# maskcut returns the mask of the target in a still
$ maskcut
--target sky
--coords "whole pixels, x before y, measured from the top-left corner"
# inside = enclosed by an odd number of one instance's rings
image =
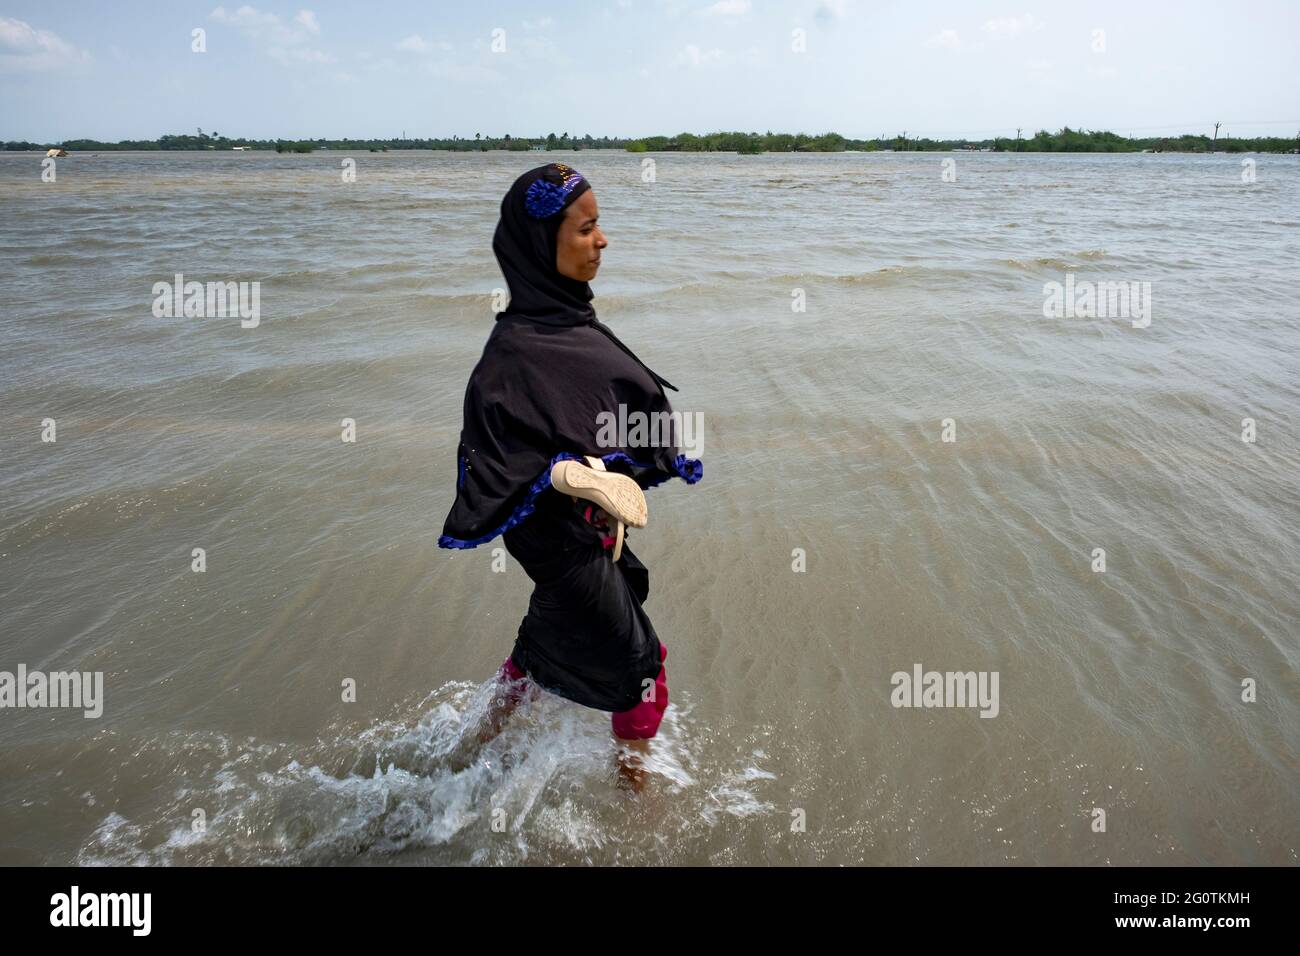
[[[0,1],[0,140],[143,139],[198,130],[248,138],[544,136],[549,133],[625,137],[725,130],[821,133],[833,131],[852,138],[899,135],[980,138],[1068,126],[1137,136],[1210,131],[1217,120],[1229,136],[1298,135],[1300,124],[1300,0],[1068,2],[980,2],[857,0],[579,0],[559,3],[348,0],[240,3],[68,0]]]

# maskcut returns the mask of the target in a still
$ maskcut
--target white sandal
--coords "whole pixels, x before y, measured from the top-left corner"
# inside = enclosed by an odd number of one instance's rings
[[[643,491],[631,477],[607,470],[603,461],[599,457],[586,456],[588,467],[575,460],[566,460],[555,463],[551,471],[552,485],[558,490],[573,497],[591,501],[616,520],[617,526],[612,556],[615,563],[620,558],[623,545],[626,525],[639,528],[646,525],[648,518],[648,508]]]

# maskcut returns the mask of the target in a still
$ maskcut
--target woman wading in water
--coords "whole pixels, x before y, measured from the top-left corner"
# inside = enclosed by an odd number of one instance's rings
[[[501,667],[486,724],[468,744],[491,740],[532,684],[583,705],[612,713],[612,733],[622,743],[653,738],[668,704],[664,648],[642,606],[648,594],[648,572],[624,542],[625,526],[643,527],[648,519],[643,490],[676,477],[693,484],[702,476],[702,463],[678,453],[675,433],[655,447],[609,444],[607,419],[665,421],[672,410],[664,389],[677,389],[646,366],[595,317],[589,280],[595,277],[607,241],[597,224],[598,208],[589,183],[576,169],[555,162],[523,173],[504,197],[492,247],[511,291],[510,306],[499,315],[467,386],[458,455],[457,496],[444,525],[440,548],[473,548],[503,534],[505,546],[535,584],[512,651]],[[641,779],[634,745],[622,747],[620,766],[636,786]]]

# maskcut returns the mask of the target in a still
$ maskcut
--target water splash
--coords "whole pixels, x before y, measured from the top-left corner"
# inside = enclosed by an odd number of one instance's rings
[[[672,706],[643,760],[648,782],[640,793],[618,787],[617,744],[609,732],[608,715],[536,691],[520,705],[499,735],[481,747],[474,743],[495,689],[492,681],[447,683],[419,705],[414,722],[389,721],[309,747],[221,739],[215,748],[210,734],[178,736],[170,743],[170,766],[195,764],[188,751],[214,751],[221,755],[194,779],[175,782],[170,799],[133,820],[115,811],[105,817],[76,856],[77,865],[341,864],[363,862],[513,863],[538,858],[582,863],[622,856],[638,859],[656,851],[646,834],[665,827],[685,834],[699,821],[710,827],[725,816],[744,818],[771,807],[753,793],[755,783],[775,778],[750,763],[740,770],[701,767],[689,744],[695,736],[689,700]],[[202,810],[202,826],[195,825],[195,810]]]

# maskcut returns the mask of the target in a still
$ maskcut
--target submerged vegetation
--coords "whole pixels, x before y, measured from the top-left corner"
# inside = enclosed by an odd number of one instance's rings
[[[112,143],[80,138],[56,143],[5,142],[4,151],[40,151],[60,147],[71,152],[126,150],[274,150],[278,152],[307,153],[317,149],[387,151],[391,150],[518,151],[625,149],[630,152],[704,152],[733,151],[744,155],[771,152],[918,151],[982,150],[1005,152],[1300,152],[1300,133],[1295,138],[1275,137],[1237,138],[1188,133],[1158,137],[1124,137],[1109,131],[1064,128],[1054,133],[1042,129],[1029,137],[1007,136],[979,140],[908,137],[906,133],[869,139],[849,139],[832,132],[814,135],[799,133],[716,132],[700,135],[684,132],[676,135],[630,138],[557,135],[526,137],[475,135],[473,139],[459,137],[370,139],[260,140],[224,137],[219,132],[165,135],[156,140],[128,140]]]

